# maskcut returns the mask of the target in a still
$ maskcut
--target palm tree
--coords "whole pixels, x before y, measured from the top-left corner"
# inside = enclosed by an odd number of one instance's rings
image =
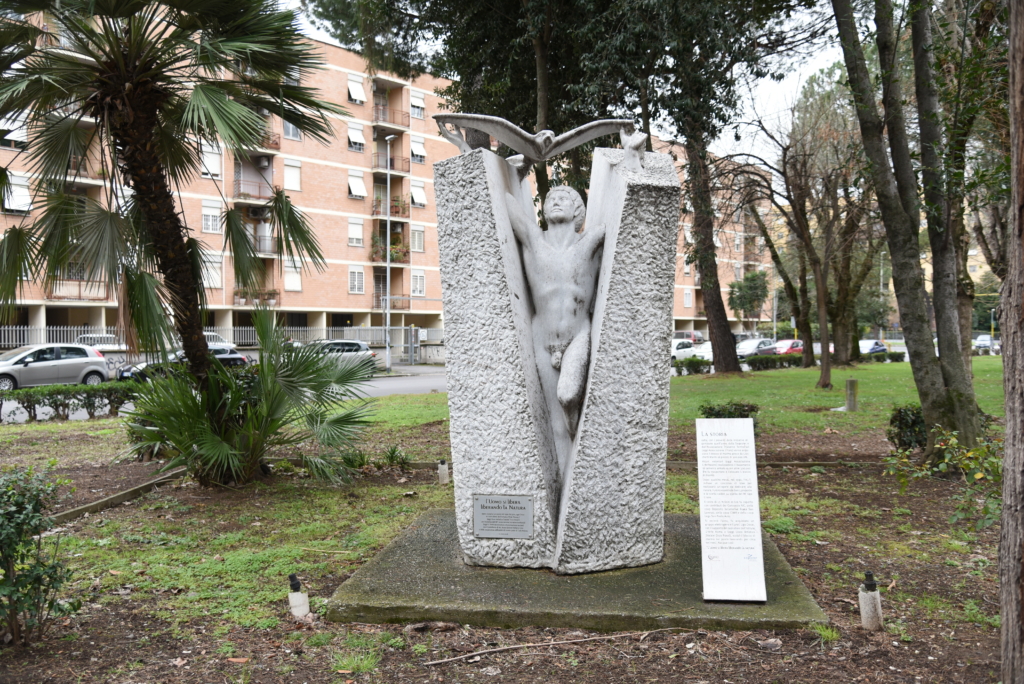
[[[203,330],[202,248],[176,206],[175,193],[202,170],[203,146],[221,146],[237,152],[265,147],[266,124],[258,109],[270,111],[322,143],[334,133],[327,115],[344,111],[318,98],[315,90],[300,84],[320,63],[312,45],[300,34],[296,12],[278,9],[277,0],[6,0],[0,10],[0,120],[24,117],[27,134],[27,153],[42,208],[37,217],[7,230],[0,241],[0,317],[13,306],[25,273],[52,284],[71,263],[84,264],[88,279],[105,281],[112,292],[117,288],[122,316],[138,344],[162,349],[169,333],[164,306],[169,308],[192,373],[204,383],[210,367]],[[280,255],[307,257],[317,269],[325,263],[312,229],[279,189],[268,204],[271,227]],[[259,287],[264,268],[238,208],[224,212],[224,250],[230,249],[237,283],[242,288]],[[72,161],[90,157],[108,181],[101,199],[72,196],[65,187],[78,168]],[[0,166],[0,197],[8,194],[9,170]]]

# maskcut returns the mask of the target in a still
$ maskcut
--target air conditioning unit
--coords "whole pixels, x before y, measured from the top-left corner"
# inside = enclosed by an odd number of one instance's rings
[[[267,109],[263,107],[258,107],[256,110],[258,114],[265,117],[269,117],[272,113]]]
[[[267,216],[269,211],[267,207],[248,207],[248,217],[252,219],[265,219]]]
[[[261,156],[257,158],[257,167],[261,169],[268,169],[270,166],[270,158],[267,156]]]

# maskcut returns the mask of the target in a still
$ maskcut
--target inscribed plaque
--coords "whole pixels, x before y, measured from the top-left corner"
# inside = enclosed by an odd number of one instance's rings
[[[523,539],[533,537],[533,496],[509,495],[473,495],[474,521],[474,536],[481,538],[500,538]]]
[[[697,419],[696,423],[704,600],[745,601],[766,601],[754,436],[752,418],[738,419]]]

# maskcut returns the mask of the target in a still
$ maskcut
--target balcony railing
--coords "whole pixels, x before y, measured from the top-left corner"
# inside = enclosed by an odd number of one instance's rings
[[[46,298],[52,300],[102,301],[107,301],[107,283],[103,281],[75,280],[57,280],[47,289]]]
[[[392,199],[390,206],[391,218],[408,218],[410,215],[410,206],[408,200],[398,197]],[[374,199],[372,207],[372,216],[377,217],[385,217],[387,214],[387,204],[385,200],[381,199]]]
[[[410,112],[394,109],[388,106],[376,105],[373,108],[373,123],[384,123],[407,128],[410,124]]]
[[[390,310],[410,310],[410,299],[396,299],[396,297],[408,297],[408,295],[391,295]],[[384,294],[375,292],[373,295],[373,310],[383,310],[384,306]]]
[[[390,170],[397,172],[409,173],[410,169],[410,159],[406,157],[398,157],[392,156],[390,159]],[[383,153],[376,153],[372,155],[372,168],[375,170],[387,170],[389,158],[387,154]]]
[[[267,183],[260,181],[235,180],[233,197],[237,200],[269,200],[273,198],[274,189]]]

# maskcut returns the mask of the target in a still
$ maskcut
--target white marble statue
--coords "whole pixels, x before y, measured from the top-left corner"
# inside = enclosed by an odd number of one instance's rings
[[[586,208],[578,192],[569,186],[557,186],[550,189],[543,206],[547,229],[543,231],[512,195],[506,194],[513,233],[522,247],[523,265],[533,305],[532,329],[538,372],[550,414],[560,476],[564,479],[585,392],[591,344],[591,320],[604,242],[604,225],[584,226]]]

